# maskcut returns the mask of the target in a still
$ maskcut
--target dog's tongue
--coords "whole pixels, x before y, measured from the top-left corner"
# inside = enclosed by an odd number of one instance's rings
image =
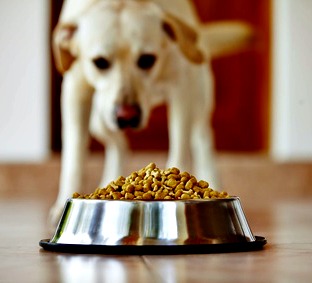
[[[136,128],[139,126],[141,119],[141,110],[139,106],[135,104],[134,105],[130,105],[124,104],[126,105],[121,105],[116,108],[116,113],[117,123],[120,129],[127,128]]]

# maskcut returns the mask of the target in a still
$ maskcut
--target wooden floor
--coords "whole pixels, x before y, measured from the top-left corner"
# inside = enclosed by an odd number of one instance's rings
[[[57,156],[42,164],[0,164],[0,282],[50,282],[136,282],[193,282],[312,282],[312,163],[298,163],[278,164],[261,155],[235,155],[223,154],[218,157],[218,164],[225,188],[230,194],[240,196],[248,221],[255,235],[266,236],[268,243],[263,250],[254,252],[195,255],[143,256],[79,255],[53,253],[42,250],[38,244],[39,240],[51,237],[51,233],[47,230],[46,221],[48,210],[55,197],[59,173],[59,160]],[[165,155],[161,153],[151,153],[147,154],[136,154],[128,166],[129,172],[137,169],[154,160],[160,168],[164,166]],[[101,171],[101,156],[92,156],[87,164],[88,183],[86,190],[94,190]]]

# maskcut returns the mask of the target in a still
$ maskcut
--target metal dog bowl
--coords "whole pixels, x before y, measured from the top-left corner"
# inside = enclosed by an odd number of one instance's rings
[[[69,199],[65,206],[64,211],[52,240],[40,240],[40,246],[47,250],[54,251],[84,253],[129,254],[163,254],[220,252],[243,251],[261,249],[266,243],[265,238],[254,236],[248,224],[238,197],[203,200],[178,200],[148,201],[74,199]]]

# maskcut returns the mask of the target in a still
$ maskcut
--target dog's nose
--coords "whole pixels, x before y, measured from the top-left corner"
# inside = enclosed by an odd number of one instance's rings
[[[141,109],[139,105],[135,104],[121,104],[116,107],[115,112],[117,124],[120,129],[129,128],[137,128],[139,125],[141,121]]]

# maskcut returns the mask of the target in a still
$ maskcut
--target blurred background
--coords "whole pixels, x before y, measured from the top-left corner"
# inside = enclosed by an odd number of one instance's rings
[[[88,256],[77,257],[46,253],[38,250],[38,241],[53,236],[47,230],[47,214],[57,195],[60,170],[61,128],[60,111],[60,88],[62,79],[55,69],[51,51],[51,33],[56,23],[62,3],[62,0],[0,0],[0,267],[0,282],[63,282],[77,277],[77,265],[104,271],[93,275],[103,275],[107,267],[116,266],[119,273],[130,278],[133,273],[136,282],[146,282],[151,275],[156,280],[175,279],[175,275],[184,282],[196,282],[205,276],[204,282],[210,277],[222,281],[223,277],[234,282],[311,282],[312,148],[312,0],[192,0],[202,21],[207,22],[218,20],[243,20],[254,26],[257,36],[255,44],[249,49],[237,54],[217,59],[212,62],[215,75],[216,87],[215,93],[216,109],[211,122],[214,130],[217,150],[217,166],[220,172],[223,190],[240,197],[249,222],[255,234],[267,237],[269,245],[262,254],[252,253],[241,257],[236,254],[198,259],[206,265],[193,266],[189,265],[191,257],[164,258],[160,257],[140,259],[128,257],[97,257],[93,259]],[[137,150],[126,165],[130,172],[138,169],[153,161],[162,169],[165,164],[168,142],[165,107],[159,107],[154,112],[148,129],[140,134],[129,133],[132,148]],[[93,151],[86,163],[86,193],[92,193],[97,186],[101,175],[103,158],[100,145],[93,140],[90,145]],[[169,273],[152,270],[149,266],[164,267],[164,262]],[[224,265],[231,266],[228,272],[224,272]],[[191,272],[181,272],[181,267]],[[196,272],[205,269],[206,273]]]
[[[207,22],[219,20],[243,20],[254,26],[257,33],[257,42],[252,48],[241,53],[213,60],[213,69],[215,73],[216,87],[215,95],[216,107],[212,122],[215,133],[216,148],[220,152],[239,152],[250,153],[261,152],[277,160],[312,160],[312,94],[312,57],[310,53],[312,49],[312,18],[309,14],[312,9],[312,1],[308,0],[193,0],[202,21]],[[57,21],[62,1],[50,0],[30,0],[26,1],[10,0],[0,0],[0,40],[1,46],[0,63],[0,162],[35,162],[47,160],[53,153],[58,153],[61,148],[60,94],[61,76],[55,71],[51,50],[51,33]],[[156,109],[152,116],[149,129],[139,133],[129,133],[132,148],[138,150],[166,150],[168,146],[168,139],[166,123],[166,110],[164,106]],[[95,151],[102,147],[93,140],[90,147]]]

